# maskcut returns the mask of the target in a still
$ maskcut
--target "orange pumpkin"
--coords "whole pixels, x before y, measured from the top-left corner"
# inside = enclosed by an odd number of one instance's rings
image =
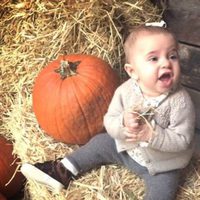
[[[19,172],[15,173],[17,166],[17,161],[13,155],[12,152],[13,152],[13,148],[12,143],[5,139],[4,137],[0,136],[0,192],[7,198],[14,197],[14,194],[15,196],[17,192],[19,192],[23,185],[23,181],[24,179],[23,175]],[[14,178],[12,179],[11,180],[12,176],[15,174]],[[9,184],[6,183],[10,182]]]
[[[0,200],[6,200],[6,197],[2,194],[0,192]]]
[[[56,60],[55,60],[45,67],[39,74],[35,81],[33,92],[33,110],[42,129],[48,134],[59,141],[71,144],[84,144],[93,136],[103,130],[103,117],[107,109],[116,88],[119,84],[119,79],[117,75],[111,67],[111,66],[101,59],[91,55],[74,54],[61,56]]]

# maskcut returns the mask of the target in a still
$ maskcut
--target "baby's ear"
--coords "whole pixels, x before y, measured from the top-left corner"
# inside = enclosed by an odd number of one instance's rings
[[[125,64],[124,67],[125,70],[130,77],[136,80],[138,80],[139,77],[138,76],[134,68],[131,64]]]

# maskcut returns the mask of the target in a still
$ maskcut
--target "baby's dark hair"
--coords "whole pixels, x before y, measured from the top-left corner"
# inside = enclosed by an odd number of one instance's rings
[[[125,39],[124,45],[125,59],[126,63],[129,63],[128,55],[128,51],[130,47],[134,45],[134,43],[137,39],[138,35],[143,32],[149,32],[147,33],[157,34],[161,33],[164,34],[168,34],[172,36],[178,47],[178,43],[176,38],[174,34],[170,29],[162,27],[154,26],[148,26],[142,25],[130,29],[128,36]]]

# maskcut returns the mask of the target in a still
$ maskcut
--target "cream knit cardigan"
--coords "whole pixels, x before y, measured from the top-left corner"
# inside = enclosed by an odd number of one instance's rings
[[[183,87],[179,86],[175,91],[170,93],[168,97],[155,109],[155,114],[153,118],[155,122],[154,135],[147,147],[139,147],[150,174],[154,175],[154,174],[176,169],[183,168],[188,164],[192,156],[194,144],[195,112],[191,98]],[[123,133],[123,112],[131,107],[137,106],[138,102],[141,102],[143,97],[140,92],[138,92],[133,79],[129,79],[117,88],[110,104],[107,112],[104,117],[104,124],[107,131],[115,140],[118,152],[129,150],[135,147],[135,143],[126,142]]]

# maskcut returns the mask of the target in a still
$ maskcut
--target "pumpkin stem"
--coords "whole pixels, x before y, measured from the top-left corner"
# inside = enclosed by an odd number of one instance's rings
[[[80,61],[75,62],[71,62],[63,60],[61,60],[60,66],[59,68],[55,70],[55,72],[60,74],[61,75],[61,79],[64,79],[71,76],[75,75],[76,73],[77,66],[80,64]]]

